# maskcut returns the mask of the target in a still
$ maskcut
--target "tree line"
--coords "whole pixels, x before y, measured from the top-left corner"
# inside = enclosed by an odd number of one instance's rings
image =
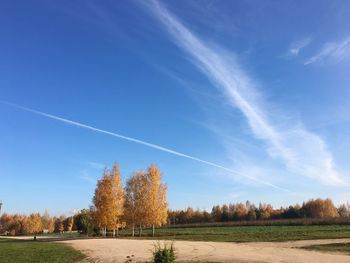
[[[298,204],[287,207],[273,208],[273,206],[269,204],[261,203],[258,206],[248,201],[244,203],[233,203],[213,206],[211,212],[204,210],[195,210],[190,207],[184,210],[169,210],[168,212],[169,224],[180,224],[199,223],[222,222],[247,221],[263,220],[308,218],[327,219],[332,219],[341,217],[350,219],[350,204],[343,204],[338,207],[335,206],[331,199],[319,199],[312,199],[300,205]]]
[[[73,230],[74,222],[74,217],[67,217],[63,215],[57,217],[53,217],[49,215],[47,211],[42,215],[38,213],[33,213],[29,215],[14,214],[10,214],[4,213],[0,218],[0,233],[5,233],[9,235],[30,234],[35,234],[43,232],[45,229],[45,232],[50,233],[56,232],[58,233],[62,232],[67,231],[69,232]]]
[[[168,211],[167,196],[167,187],[162,181],[162,175],[160,169],[155,165],[150,165],[146,171],[141,170],[133,173],[127,180],[123,189],[119,168],[116,162],[111,170],[106,168],[103,173],[102,178],[98,180],[93,199],[92,204],[89,209],[84,209],[69,218],[62,215],[59,217],[51,217],[46,211],[42,216],[38,213],[34,213],[28,216],[17,214],[12,215],[8,214],[3,214],[0,218],[0,233],[7,233],[12,235],[25,234],[33,234],[40,233],[44,231],[48,233],[77,230],[89,235],[94,234],[101,234],[106,236],[108,231],[112,231],[114,236],[118,235],[118,230],[127,226],[132,229],[132,236],[135,236],[135,227],[138,228],[141,237],[143,227],[152,227],[154,236],[155,227],[160,226],[167,223]]]
[[[154,236],[155,226],[199,223],[209,223],[274,220],[281,219],[299,219],[308,218],[327,219],[346,218],[350,220],[350,204],[343,204],[336,208],[331,199],[312,199],[305,202],[301,205],[297,204],[286,207],[274,208],[269,204],[261,203],[257,205],[248,201],[244,203],[234,203],[219,205],[214,205],[210,211],[189,208],[182,210],[168,210],[167,195],[167,187],[162,181],[162,175],[160,169],[155,165],[151,165],[145,170],[135,172],[128,178],[123,186],[118,166],[116,162],[110,170],[106,168],[97,183],[91,205],[88,209],[84,209],[72,216],[67,217],[63,215],[56,217],[50,216],[47,211],[43,214],[35,213],[28,215],[12,214],[3,214],[0,218],[0,234],[7,233],[12,235],[25,234],[34,234],[43,232],[52,233],[52,232],[61,233],[65,231],[69,232],[75,230],[88,235],[107,235],[107,231],[112,232],[114,236],[118,236],[119,229],[127,227],[132,230],[132,236],[135,236],[135,229],[137,228],[141,237],[144,227],[152,227]]]

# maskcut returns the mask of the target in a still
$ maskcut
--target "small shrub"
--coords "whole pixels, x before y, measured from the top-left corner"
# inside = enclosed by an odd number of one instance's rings
[[[154,245],[153,260],[154,263],[171,263],[175,262],[176,256],[174,247],[172,242],[170,245],[169,247],[166,243],[163,247],[162,247],[160,243],[158,243]]]

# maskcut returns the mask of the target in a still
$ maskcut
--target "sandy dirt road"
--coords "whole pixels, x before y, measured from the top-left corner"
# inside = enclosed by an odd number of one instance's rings
[[[248,263],[259,262],[290,262],[297,263],[301,262],[312,263],[350,263],[350,255],[331,253],[311,251],[298,248],[303,246],[319,244],[350,242],[350,239],[332,239],[330,240],[314,240],[281,242],[263,242],[239,243],[217,242],[176,241],[174,244],[177,254],[179,260],[193,261],[214,262]],[[64,241],[89,256],[87,262],[125,262],[128,256],[135,255],[133,262],[142,262],[149,261],[151,258],[154,241],[150,240],[110,239],[89,239],[85,240],[78,240]]]

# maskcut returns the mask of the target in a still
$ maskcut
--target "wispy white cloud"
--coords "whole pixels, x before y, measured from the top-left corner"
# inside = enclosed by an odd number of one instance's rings
[[[281,159],[285,164],[288,169],[297,174],[307,176],[319,180],[322,184],[337,185],[342,184],[343,182],[334,166],[332,154],[328,150],[324,141],[317,135],[308,131],[300,125],[288,125],[288,127],[280,127],[272,120],[273,118],[257,90],[255,82],[244,71],[238,63],[233,54],[217,46],[212,47],[193,33],[175,16],[171,13],[161,4],[154,0],[149,10],[165,27],[175,43],[184,51],[190,55],[190,59],[226,97],[233,107],[238,108],[244,115],[255,137],[266,142],[268,149],[268,153],[272,156]]]
[[[243,177],[247,178],[255,182],[278,190],[294,194],[294,192],[288,189],[278,186],[267,181],[258,179],[245,174],[241,174],[233,169],[196,157],[155,144],[134,138],[126,136],[98,128],[78,122],[50,114],[12,103],[3,101],[0,101],[0,103],[22,110],[48,118],[81,128],[96,132],[107,135],[127,141],[142,145],[164,152],[184,158],[188,159],[207,165],[218,168],[227,172]],[[90,179],[86,176],[82,178],[88,180]]]
[[[311,38],[309,37],[303,39],[292,43],[289,48],[288,51],[289,55],[292,55],[297,56],[300,52],[300,51],[311,43]]]
[[[304,64],[306,65],[318,62],[327,61],[340,62],[346,60],[350,58],[350,37],[348,37],[338,42],[329,42],[325,44],[324,45],[318,53],[305,61]]]

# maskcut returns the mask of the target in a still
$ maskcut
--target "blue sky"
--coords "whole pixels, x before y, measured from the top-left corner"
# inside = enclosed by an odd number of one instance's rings
[[[168,187],[168,198],[171,209],[190,207],[206,209],[217,203],[246,201],[269,202],[275,206],[288,205],[315,197],[331,197],[337,204],[350,200],[350,164],[349,160],[350,104],[350,3],[346,1],[149,1],[2,1],[0,11],[0,123],[0,175],[1,183],[0,198],[4,203],[4,211],[25,213],[48,210],[52,214],[67,214],[90,205],[96,182],[105,167],[118,161],[124,181],[132,172],[156,163],[161,169]]]

